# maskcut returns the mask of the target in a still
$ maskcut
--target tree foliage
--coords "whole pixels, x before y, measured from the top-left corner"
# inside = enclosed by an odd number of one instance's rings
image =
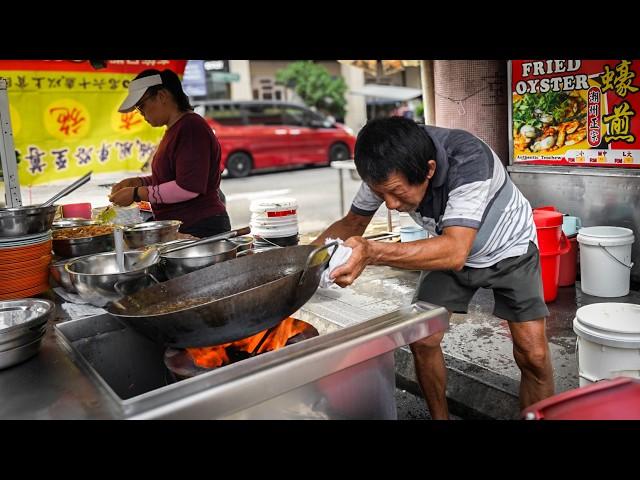
[[[285,68],[276,72],[276,81],[294,90],[308,106],[313,106],[319,110],[337,117],[344,117],[346,110],[346,100],[345,96],[347,85],[342,77],[334,77],[322,66],[310,61],[298,61],[290,64]]]

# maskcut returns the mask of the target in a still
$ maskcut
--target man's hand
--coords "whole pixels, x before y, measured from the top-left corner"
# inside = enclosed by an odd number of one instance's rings
[[[111,195],[125,188],[130,187],[142,186],[142,183],[139,177],[133,177],[122,180],[111,187]]]
[[[371,249],[370,242],[359,236],[355,236],[347,239],[342,245],[353,248],[352,253],[347,262],[343,265],[337,268],[331,272],[330,276],[339,286],[344,287],[352,284],[360,275],[364,269],[371,261]]]
[[[119,206],[130,206],[133,202],[133,195],[134,187],[124,187],[111,194],[109,197],[109,201]]]

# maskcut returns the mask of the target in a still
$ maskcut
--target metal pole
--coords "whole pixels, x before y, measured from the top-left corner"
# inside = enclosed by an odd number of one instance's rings
[[[5,186],[5,201],[8,208],[18,207],[22,206],[21,195],[17,170],[17,165],[11,125],[6,79],[0,77],[0,156]]]
[[[344,187],[343,182],[344,184],[343,175],[343,169],[339,167],[338,171],[339,177],[339,182],[340,204],[340,217],[344,216],[344,210],[345,212],[344,203]]]

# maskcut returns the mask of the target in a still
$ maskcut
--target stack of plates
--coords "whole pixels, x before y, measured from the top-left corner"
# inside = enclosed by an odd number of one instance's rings
[[[51,231],[43,233],[19,237],[0,237],[0,269],[2,273],[2,279],[0,283],[0,300],[23,298],[38,294],[48,289],[49,264],[51,263]]]

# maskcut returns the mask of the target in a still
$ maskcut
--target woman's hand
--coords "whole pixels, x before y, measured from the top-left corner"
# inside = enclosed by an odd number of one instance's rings
[[[112,186],[111,191],[111,196],[115,193],[124,188],[131,187],[142,186],[142,180],[138,177],[130,177],[119,182]]]
[[[134,202],[133,197],[134,187],[124,187],[119,189],[114,193],[109,196],[109,201],[119,206],[129,206]]]

